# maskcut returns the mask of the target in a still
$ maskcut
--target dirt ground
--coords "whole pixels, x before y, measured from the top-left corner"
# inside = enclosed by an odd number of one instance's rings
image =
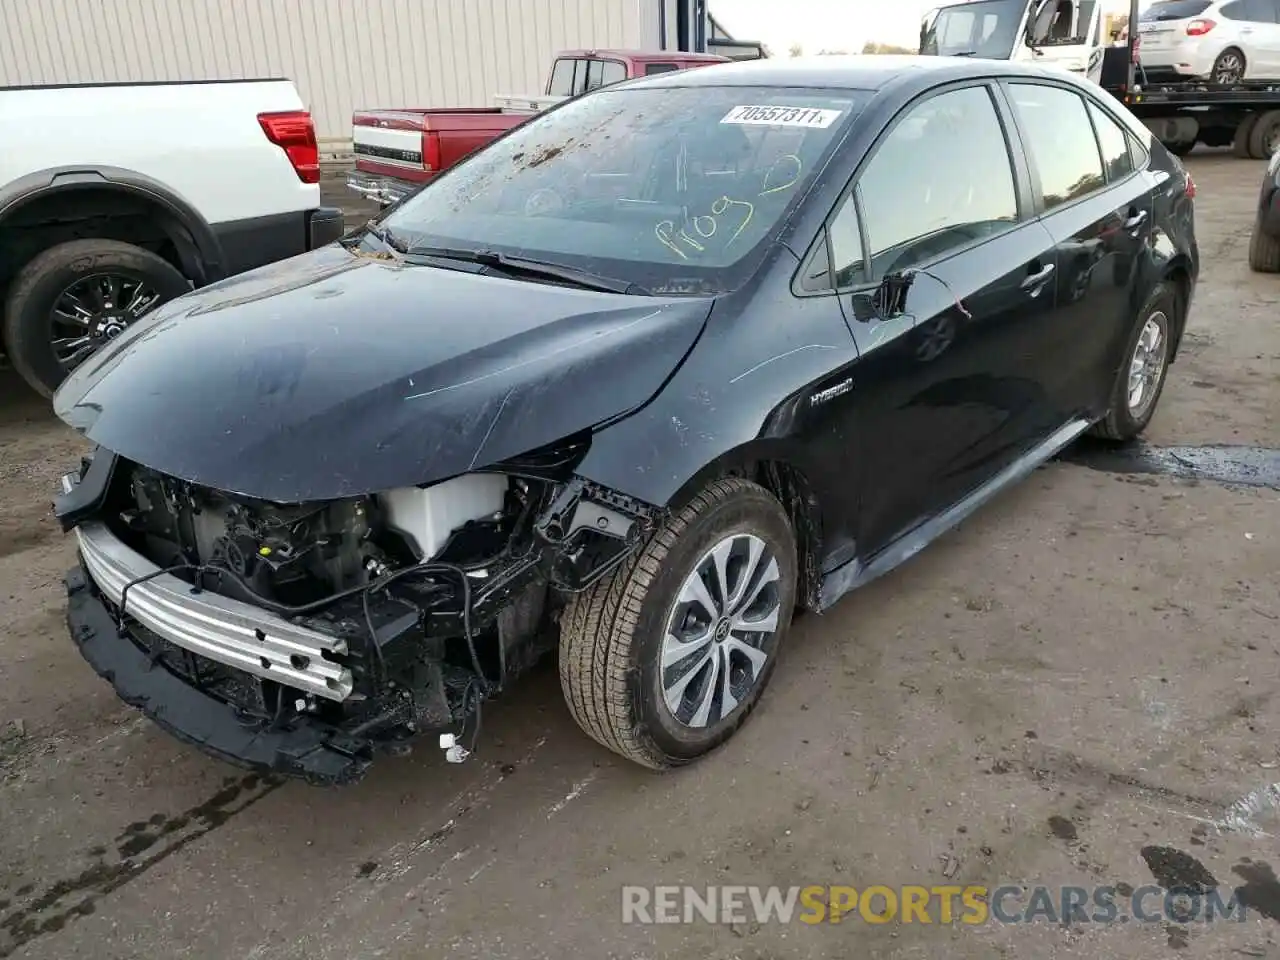
[[[54,483],[82,447],[9,373],[0,380],[0,958],[471,958],[841,958],[1280,957],[1280,577],[1280,491],[1089,467],[1088,458],[1051,464],[898,571],[797,627],[761,709],[729,747],[691,769],[662,777],[625,765],[578,733],[562,704],[554,669],[544,669],[486,712],[481,754],[461,766],[448,765],[431,742],[408,758],[379,761],[366,783],[335,792],[247,777],[173,741],[126,708],[80,658],[64,634],[61,577],[73,552],[48,515]],[[1242,922],[999,925],[887,924],[623,924],[623,884],[1071,885],[1197,883],[1239,888],[1249,908]],[[1192,156],[1204,270],[1185,345],[1149,435],[1155,445],[1236,443],[1280,450],[1280,278],[1250,275],[1244,260],[1260,164],[1215,154]]]

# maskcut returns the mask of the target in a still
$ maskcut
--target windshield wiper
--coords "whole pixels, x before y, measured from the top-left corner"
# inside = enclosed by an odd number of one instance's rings
[[[388,228],[371,219],[366,225],[366,232],[373,236],[390,249],[399,253],[407,253],[408,245],[397,235]]]
[[[600,275],[565,265],[538,260],[512,256],[495,251],[427,246],[413,246],[404,251],[409,256],[420,256],[471,263],[495,268],[507,274],[556,279],[586,289],[625,294],[649,295],[649,291],[632,282]]]

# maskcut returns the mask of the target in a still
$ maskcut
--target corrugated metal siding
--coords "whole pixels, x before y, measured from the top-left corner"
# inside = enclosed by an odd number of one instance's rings
[[[283,76],[293,80],[315,116],[319,136],[336,148],[348,141],[351,111],[368,107],[442,107],[490,105],[495,94],[541,92],[555,51],[578,47],[655,48],[657,43],[657,6],[650,0],[0,0],[0,86],[43,84],[246,78]]]

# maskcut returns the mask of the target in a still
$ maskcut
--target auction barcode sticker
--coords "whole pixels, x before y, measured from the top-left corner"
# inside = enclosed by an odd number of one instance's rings
[[[740,105],[734,107],[719,123],[727,124],[761,125],[784,126],[825,129],[829,127],[842,115],[843,111],[837,110],[780,106]]]

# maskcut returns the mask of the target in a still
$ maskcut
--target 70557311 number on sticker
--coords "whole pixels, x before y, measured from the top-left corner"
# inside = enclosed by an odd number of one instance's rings
[[[824,129],[829,127],[842,115],[843,111],[837,110],[782,106],[740,105],[735,107],[719,121],[724,124],[762,125],[781,126]]]

